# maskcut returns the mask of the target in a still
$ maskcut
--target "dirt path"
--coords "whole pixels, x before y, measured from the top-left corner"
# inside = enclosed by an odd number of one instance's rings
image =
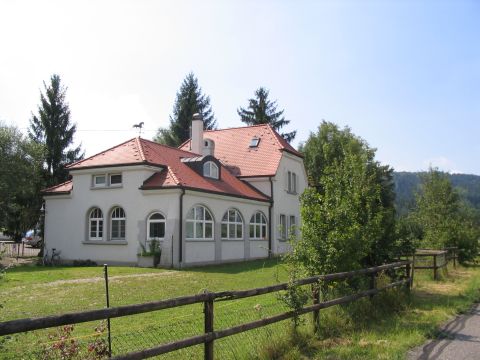
[[[90,283],[101,282],[105,281],[103,277],[95,277],[93,278],[86,278],[66,280],[58,280],[46,283],[40,284],[43,286],[56,286],[66,284]],[[124,275],[110,276],[108,277],[109,281],[121,280],[122,279],[144,277],[161,277],[168,276],[178,273],[174,271],[166,271],[164,272],[154,273],[134,274]]]
[[[453,359],[471,360],[480,358],[480,304],[476,304],[468,313],[457,317],[442,328],[438,338],[427,343],[410,351],[407,357],[408,360],[455,360]]]

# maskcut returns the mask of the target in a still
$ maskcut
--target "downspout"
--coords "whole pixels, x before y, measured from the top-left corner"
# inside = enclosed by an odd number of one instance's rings
[[[185,194],[185,189],[181,187],[181,193],[179,199],[179,265],[181,268],[181,264],[183,260],[182,251],[183,253],[183,197]],[[173,262],[173,256],[172,258],[172,264]]]
[[[273,184],[272,177],[269,177],[271,194],[271,199],[269,207],[269,244],[268,242],[269,257],[272,257],[273,253],[272,252],[273,234],[272,227],[273,229],[272,220],[272,210],[274,202]]]

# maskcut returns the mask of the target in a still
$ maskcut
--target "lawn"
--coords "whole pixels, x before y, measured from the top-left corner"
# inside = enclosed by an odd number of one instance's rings
[[[366,299],[350,307],[337,307],[321,313],[322,329],[320,336],[310,336],[310,315],[300,330],[301,337],[295,343],[287,340],[291,322],[287,321],[214,342],[217,358],[265,358],[282,355],[288,358],[347,359],[404,358],[407,350],[435,334],[436,327],[457,312],[465,310],[479,297],[480,269],[470,268],[449,269],[449,275],[435,283],[428,272],[416,272],[414,293],[410,299],[403,299],[400,293],[390,293],[371,302]],[[170,270],[109,267],[111,306],[139,303],[198,293],[206,289],[213,291],[251,288],[273,284],[288,279],[284,268],[276,259],[181,270]],[[23,266],[9,270],[5,280],[0,283],[0,321],[100,308],[105,305],[105,287],[102,267],[68,267],[48,268]],[[147,348],[165,342],[203,333],[203,307],[199,304],[165,311],[159,311],[112,320],[112,345],[114,354]],[[265,296],[215,303],[215,329],[225,328],[282,312],[287,309],[272,293]],[[0,358],[39,358],[43,349],[49,347],[53,340],[48,338],[49,329],[14,336],[5,342]],[[89,323],[75,325],[73,336],[84,348],[96,335],[94,329],[99,323]],[[198,346],[166,357],[168,358],[203,358],[202,348]],[[256,304],[261,304],[261,311],[255,309]]]

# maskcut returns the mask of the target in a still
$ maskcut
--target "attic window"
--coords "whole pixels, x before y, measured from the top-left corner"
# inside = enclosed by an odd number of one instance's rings
[[[257,147],[260,141],[260,139],[256,137],[254,137],[253,139],[252,137],[249,147]]]
[[[203,168],[203,175],[206,177],[217,179],[219,178],[219,171],[218,167],[215,163],[211,161],[208,161],[204,163]]]

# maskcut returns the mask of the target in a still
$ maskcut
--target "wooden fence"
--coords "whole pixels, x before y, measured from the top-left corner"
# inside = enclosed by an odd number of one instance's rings
[[[414,269],[433,269],[434,275],[434,280],[439,280],[439,270],[446,267],[451,260],[456,269],[457,253],[457,247],[451,247],[443,250],[425,249],[418,249],[415,253],[413,260],[413,265]],[[425,259],[430,262],[426,265],[420,261],[420,259]]]
[[[318,327],[319,311],[332,306],[349,303],[364,297],[371,297],[380,292],[391,288],[404,286],[406,291],[410,290],[412,283],[411,261],[400,261],[395,263],[354,271],[323,275],[297,280],[294,284],[298,286],[324,284],[332,281],[345,280],[360,276],[370,276],[369,289],[350,295],[326,301],[321,302],[317,291],[313,291],[313,303],[302,308],[297,312],[291,311],[221,330],[214,330],[214,306],[215,302],[241,299],[286,290],[289,285],[285,283],[264,287],[239,291],[205,292],[200,294],[147,303],[108,308],[39,318],[31,318],[8,321],[0,323],[0,336],[34,330],[98,320],[108,319],[173,308],[198,303],[204,303],[204,330],[203,334],[164,344],[144,350],[129,353],[113,358],[119,360],[143,359],[171,352],[203,343],[205,359],[213,359],[214,349],[214,341],[223,338],[268,325],[304,314],[313,313],[314,322]],[[378,287],[375,280],[380,272],[391,271],[404,268],[403,275],[396,280],[382,287]]]

